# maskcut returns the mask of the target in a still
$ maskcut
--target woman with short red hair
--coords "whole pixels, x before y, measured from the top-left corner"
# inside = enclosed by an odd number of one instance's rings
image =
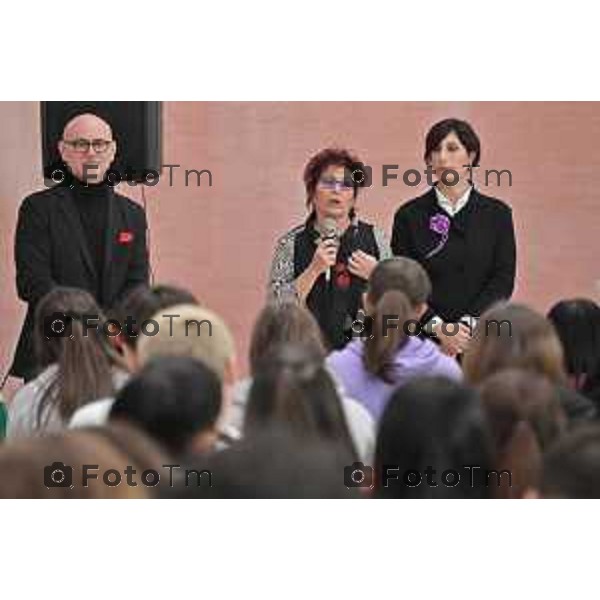
[[[269,285],[271,295],[277,300],[296,299],[307,306],[317,319],[329,348],[342,348],[352,335],[351,326],[361,306],[362,296],[369,276],[378,261],[389,256],[390,252],[382,232],[373,226],[357,218],[356,203],[359,189],[364,186],[361,175],[362,163],[345,149],[324,149],[311,158],[304,171],[304,181],[306,189],[306,206],[311,211],[306,221],[288,232],[278,240],[272,264]]]

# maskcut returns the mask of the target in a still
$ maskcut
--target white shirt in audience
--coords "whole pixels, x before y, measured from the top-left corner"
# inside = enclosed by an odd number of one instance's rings
[[[38,412],[43,395],[56,376],[57,370],[57,365],[50,365],[35,378],[24,385],[16,392],[8,406],[8,421],[7,438],[15,438],[59,432],[67,428],[67,424],[63,420],[56,407],[47,406],[41,417],[41,425],[38,421]],[[128,379],[129,374],[116,368],[113,372],[113,384],[116,390],[120,389]]]

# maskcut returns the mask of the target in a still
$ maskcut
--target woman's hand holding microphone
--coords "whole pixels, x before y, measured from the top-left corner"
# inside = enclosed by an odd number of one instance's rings
[[[324,238],[319,241],[317,245],[311,262],[308,267],[296,280],[295,285],[298,296],[301,301],[305,302],[307,297],[319,276],[324,273],[329,273],[329,277],[326,275],[328,282],[331,275],[331,268],[336,265],[337,254],[339,247],[339,243],[337,239],[333,238]]]
[[[320,241],[317,246],[310,266],[309,268],[313,270],[317,277],[324,272],[327,274],[336,263],[337,255],[339,244],[337,240],[333,238],[325,238]]]

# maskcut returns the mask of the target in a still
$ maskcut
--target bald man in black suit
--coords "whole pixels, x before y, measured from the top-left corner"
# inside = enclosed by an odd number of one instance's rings
[[[103,309],[111,306],[135,286],[148,283],[149,262],[146,241],[147,226],[145,212],[138,204],[119,194],[103,180],[113,161],[117,150],[110,125],[94,114],[79,114],[67,123],[59,144],[59,152],[69,172],[63,183],[26,197],[20,206],[15,243],[16,281],[19,298],[29,304],[10,373],[27,381],[35,376],[40,369],[34,354],[33,329],[35,308],[39,300],[56,286],[75,287],[89,291]]]

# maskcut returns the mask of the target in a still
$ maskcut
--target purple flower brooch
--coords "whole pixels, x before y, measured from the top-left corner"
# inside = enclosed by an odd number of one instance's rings
[[[440,235],[441,239],[437,245],[424,257],[426,258],[430,258],[442,250],[448,239],[450,225],[450,221],[449,217],[441,213],[437,213],[430,218],[429,225],[430,230]]]

